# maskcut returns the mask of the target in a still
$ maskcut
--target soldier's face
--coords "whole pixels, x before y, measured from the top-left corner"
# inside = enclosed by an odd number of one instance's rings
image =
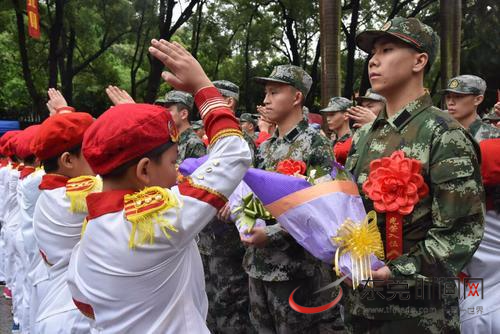
[[[184,109],[180,110],[179,106],[174,104],[168,107],[169,110],[173,120],[177,128],[180,128],[183,123],[187,122],[188,112]]]
[[[383,95],[389,95],[399,91],[402,83],[409,81],[415,73],[415,66],[417,57],[421,54],[409,46],[402,42],[397,41],[391,38],[381,37],[374,44],[372,51],[372,56],[369,62],[368,70],[370,82],[373,90]]]
[[[348,120],[345,112],[335,112],[331,113],[327,113],[326,115],[326,119],[328,127],[330,131],[336,131],[342,128],[342,127],[347,120]]]
[[[263,115],[270,120],[277,123],[284,119],[286,119],[293,109],[301,106],[302,99],[302,95],[298,90],[288,84],[274,83],[270,82],[266,84],[265,89],[264,110]]]
[[[384,107],[384,103],[382,102],[370,100],[362,100],[360,104],[361,106],[366,108],[373,112],[377,117]]]
[[[248,133],[253,133],[254,131],[254,127],[252,123],[250,122],[241,122],[241,126],[242,130]]]
[[[450,92],[445,95],[445,99],[447,106],[448,111],[451,116],[458,120],[461,120],[472,116],[476,111],[479,104],[482,100],[482,96],[471,95],[465,94],[459,94]]]

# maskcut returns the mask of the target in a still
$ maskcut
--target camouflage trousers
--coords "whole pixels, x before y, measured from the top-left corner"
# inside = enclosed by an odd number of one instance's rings
[[[234,254],[226,255],[202,255],[204,267],[206,288],[209,305],[207,319],[207,325],[211,333],[223,334],[228,333],[234,333],[251,334],[255,332],[249,318],[249,305],[248,276],[242,268],[242,260],[243,254]]]
[[[338,306],[330,309],[318,314],[304,314],[297,312],[290,307],[289,302],[289,297],[293,290],[300,286],[294,295],[294,299],[299,305],[308,306],[317,306],[325,304],[332,300],[330,290],[319,294],[314,295],[314,292],[323,286],[324,281],[320,273],[314,277],[310,277],[279,282],[270,282],[249,277],[251,318],[252,322],[259,333],[280,333],[287,334],[300,333],[315,334],[344,333],[344,329]]]

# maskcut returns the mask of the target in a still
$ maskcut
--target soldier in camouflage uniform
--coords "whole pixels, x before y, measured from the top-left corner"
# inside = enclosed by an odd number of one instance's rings
[[[257,126],[257,122],[256,118],[254,118],[252,114],[248,113],[242,113],[240,117],[240,123],[243,131],[249,135],[254,141],[258,138],[258,134],[255,130]]]
[[[177,163],[179,164],[187,158],[198,158],[207,154],[205,146],[190,126],[190,115],[192,111],[194,103],[194,99],[192,95],[182,91],[172,90],[166,94],[164,104],[169,110],[179,132],[178,151],[178,156]]]
[[[225,99],[226,102],[229,106],[233,113],[236,113],[236,111],[239,99],[239,87],[235,84],[229,81],[225,80],[219,80],[213,82],[214,85]],[[247,133],[243,130],[243,136],[245,140],[249,145],[252,155],[252,159],[255,163],[255,156],[257,149],[254,139]]]
[[[290,294],[295,288],[299,287],[297,299],[299,303],[317,306],[326,303],[320,298],[330,297],[327,293],[315,295],[312,294],[327,282],[331,282],[331,268],[324,269],[323,265],[308,253],[276,222],[268,222],[265,228],[254,228],[250,236],[241,236],[242,241],[248,246],[243,263],[244,268],[249,275],[251,314],[252,321],[259,333],[325,333],[332,332],[332,326],[342,331],[343,327],[337,309],[315,315],[302,314],[291,309],[288,302]],[[264,105],[263,116],[276,123],[278,127],[273,136],[259,146],[256,164],[258,168],[274,171],[278,162],[287,159],[302,160],[310,167],[320,168],[327,172],[331,170],[333,159],[331,143],[316,130],[309,127],[302,111],[302,106],[312,82],[311,78],[302,68],[290,65],[283,65],[275,67],[269,78],[256,78],[257,82],[265,84],[266,94]],[[320,329],[325,324],[328,329]]]
[[[349,124],[349,119],[347,114],[347,110],[352,107],[353,104],[351,100],[343,97],[332,97],[329,102],[327,107],[320,110],[326,120],[329,130],[335,132],[335,140],[333,140],[333,149],[336,161],[344,165],[352,142],[352,133]]]
[[[423,87],[424,72],[432,63],[438,50],[439,38],[433,30],[414,18],[407,19],[396,17],[378,30],[369,30],[357,35],[357,46],[372,55],[369,64],[370,81],[373,88],[387,99],[386,107],[373,123],[365,125],[354,135],[352,148],[345,167],[355,176],[367,211],[374,209],[374,204],[361,189],[368,177],[370,162],[381,157],[387,157],[397,150],[403,150],[406,156],[420,161],[422,165],[422,175],[430,190],[429,195],[421,199],[410,214],[403,216],[402,253],[378,270],[372,271],[373,279],[383,281],[372,297],[368,294],[367,287],[354,290],[346,286],[343,290],[346,309],[345,323],[351,333],[459,333],[458,296],[443,295],[443,290],[436,289],[436,279],[450,277],[456,277],[471,258],[482,238],[484,226],[484,194],[478,162],[478,147],[468,132],[449,115],[432,106],[432,100]],[[401,280],[406,295],[390,299],[389,283],[395,284],[393,280]],[[385,246],[386,238],[386,214],[379,212],[377,222]],[[431,298],[427,288],[418,289],[419,283],[415,279],[426,279],[435,293]]]
[[[477,109],[483,100],[486,89],[486,82],[480,77],[472,75],[460,75],[449,80],[446,88],[444,91],[448,111],[464,128],[468,129],[477,142],[487,139],[500,138],[500,130],[495,127],[488,124],[481,119],[478,114]]]
[[[239,333],[256,333],[249,318],[249,300],[248,277],[241,265],[245,250],[239,238],[239,233],[234,224],[230,219],[228,206],[225,206],[219,213],[199,234],[198,245],[204,266],[206,289],[209,302],[207,325],[212,333],[226,334]],[[214,84],[234,112],[239,96],[239,87],[228,81],[215,81]],[[252,144],[251,149],[255,151],[255,145],[250,137],[246,136],[247,143]]]

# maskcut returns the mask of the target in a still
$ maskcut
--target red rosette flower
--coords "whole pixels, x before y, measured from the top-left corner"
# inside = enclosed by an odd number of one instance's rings
[[[404,152],[399,150],[394,152],[391,156],[375,160],[370,163],[370,173],[367,180],[362,186],[363,191],[374,203],[375,210],[380,213],[390,212],[402,215],[407,215],[411,213],[419,200],[428,195],[429,189],[421,174],[421,162],[415,159],[406,158]]]
[[[305,175],[307,168],[305,162],[298,160],[289,159],[281,161],[277,164],[276,171],[276,172],[287,175],[295,176],[296,174]]]

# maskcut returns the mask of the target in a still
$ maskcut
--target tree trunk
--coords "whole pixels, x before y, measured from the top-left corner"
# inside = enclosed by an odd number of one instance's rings
[[[461,0],[454,0],[453,10],[452,31],[453,35],[451,43],[451,57],[452,55],[451,73],[452,77],[460,75],[460,62],[461,40],[461,32],[462,10],[462,4]]]
[[[253,19],[258,10],[259,6],[255,5],[248,22],[245,40],[244,58],[245,60],[245,73],[244,92],[248,92],[247,88],[251,80],[251,62],[249,53],[250,41],[250,32],[252,24]],[[249,94],[245,94],[245,105],[247,112],[251,112],[252,109],[251,98]]]
[[[322,74],[321,79],[321,104],[323,107],[327,105],[329,100],[332,96],[340,96],[340,40],[341,18],[341,0],[320,0],[320,17],[321,61]]]
[[[440,74],[441,82],[441,88],[445,89],[448,81],[452,75],[452,51],[451,49],[453,37],[453,14],[454,10],[453,7],[455,0],[440,0],[440,8],[439,12],[440,20],[440,32],[441,42],[440,40],[441,62],[440,68],[441,76]],[[446,108],[443,96],[441,103],[442,107]]]
[[[359,12],[360,4],[360,0],[351,0],[352,9],[351,22],[350,21],[349,33],[346,37],[348,54],[347,52],[347,58],[346,75],[344,85],[343,96],[350,99],[353,97],[354,73],[354,68],[356,45],[356,35],[358,23]]]
[[[49,75],[49,79],[48,88],[57,88],[58,78],[58,66],[59,48],[62,30],[63,29],[64,7],[64,0],[55,0],[55,17],[52,26],[50,27],[49,42],[49,52],[48,61]]]

